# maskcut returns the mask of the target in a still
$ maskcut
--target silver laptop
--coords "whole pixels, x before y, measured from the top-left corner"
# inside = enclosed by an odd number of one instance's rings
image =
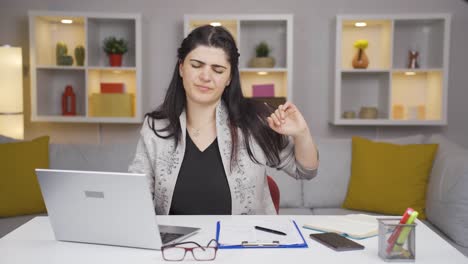
[[[199,228],[157,225],[156,216],[148,183],[145,174],[60,170],[36,169],[36,173],[56,240],[134,247],[152,249],[160,249],[162,245],[178,242],[199,231]]]

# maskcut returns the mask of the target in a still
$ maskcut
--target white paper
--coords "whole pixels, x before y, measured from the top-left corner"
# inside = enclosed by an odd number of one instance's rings
[[[299,244],[303,244],[304,242],[300,234],[292,220],[277,219],[279,220],[242,220],[242,222],[238,220],[228,220],[220,222],[220,226],[219,243],[223,245],[241,245],[244,241],[248,243],[256,243],[260,244],[265,243],[271,243],[275,241],[278,241],[280,245]],[[286,236],[271,233],[255,229],[255,226],[259,226],[283,232],[287,234]]]

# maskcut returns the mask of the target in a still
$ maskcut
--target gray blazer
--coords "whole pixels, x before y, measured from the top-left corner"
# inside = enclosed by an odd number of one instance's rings
[[[228,123],[228,113],[224,103],[219,103],[216,109],[216,126],[219,149],[232,197],[232,214],[276,214],[267,182],[266,173],[267,160],[259,145],[252,139],[251,149],[260,164],[253,162],[250,158],[244,145],[241,131],[239,129],[239,145],[238,162],[230,170],[231,144],[231,135]],[[184,111],[180,116],[182,135],[181,139],[176,149],[173,138],[164,139],[156,136],[149,126],[146,118],[140,131],[141,136],[137,145],[135,157],[129,168],[129,172],[146,174],[149,182],[155,208],[158,215],[167,215],[170,209],[173,193],[185,151],[186,127],[186,115]],[[300,165],[296,160],[294,154],[294,146],[290,138],[288,146],[280,154],[281,162],[277,168],[283,170],[289,175],[297,179],[312,179],[317,173],[317,169],[308,169]],[[169,120],[154,120],[155,129],[159,129],[167,126]]]

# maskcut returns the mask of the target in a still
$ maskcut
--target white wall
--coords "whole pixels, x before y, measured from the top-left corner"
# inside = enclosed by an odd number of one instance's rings
[[[468,3],[461,0],[391,0],[331,0],[327,1],[295,0],[261,0],[257,1],[245,0],[234,1],[230,0],[165,0],[135,0],[131,1],[103,0],[82,0],[78,1],[64,0],[1,0],[0,11],[0,44],[9,44],[23,47],[24,64],[29,64],[27,10],[91,11],[96,12],[135,12],[143,14],[143,100],[145,112],[152,110],[161,103],[175,64],[176,50],[182,39],[183,31],[183,14],[188,13],[216,14],[221,13],[290,13],[294,15],[294,101],[302,111],[315,137],[348,137],[352,135],[360,135],[374,138],[398,136],[416,133],[444,133],[457,142],[468,147],[468,110],[466,101],[468,100],[468,73],[466,65],[468,61],[468,32],[466,28],[468,24]],[[444,127],[336,127],[328,123],[328,95],[332,88],[333,83],[335,20],[336,14],[422,13],[452,13],[452,23],[448,109],[448,126]],[[30,116],[29,88],[29,75],[25,73],[25,138],[32,138],[45,134],[50,135],[53,142],[98,143],[110,143],[118,141],[136,142],[140,125],[92,124],[32,123],[28,121]]]

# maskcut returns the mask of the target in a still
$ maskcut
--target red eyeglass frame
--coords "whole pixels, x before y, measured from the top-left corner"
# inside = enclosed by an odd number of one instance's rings
[[[194,259],[198,261],[211,261],[215,259],[216,259],[218,247],[218,243],[217,240],[213,239],[208,242],[207,246],[202,246],[196,242],[192,241],[189,241],[171,244],[163,246],[161,248],[163,259],[167,261],[180,261],[184,260],[187,252],[191,252]],[[180,259],[175,260],[171,259],[166,259],[164,252],[165,249],[176,247],[185,244],[194,244],[198,246],[192,247],[178,247],[185,250],[183,257]],[[197,248],[214,248],[215,252],[213,258],[211,259],[198,259],[196,258],[196,254],[193,253],[193,250]],[[214,242],[215,246],[209,246]]]

